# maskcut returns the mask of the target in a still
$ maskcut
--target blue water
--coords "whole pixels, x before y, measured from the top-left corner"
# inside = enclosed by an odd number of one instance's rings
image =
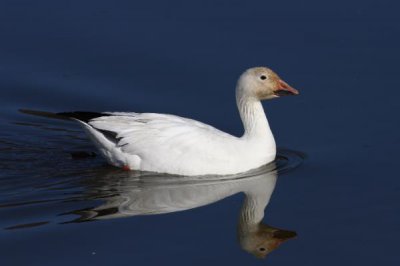
[[[263,265],[399,265],[398,242],[400,235],[400,186],[398,164],[400,145],[399,63],[400,31],[399,2],[389,0],[339,1],[158,1],[144,2],[122,1],[36,1],[2,0],[0,7],[0,265]],[[77,124],[24,115],[18,112],[19,108],[53,111],[126,111],[171,113],[200,120],[235,135],[243,134],[235,103],[234,90],[236,79],[245,68],[259,65],[270,66],[286,81],[300,91],[301,95],[265,102],[264,106],[279,147],[283,147],[277,167],[288,167],[291,171],[279,172],[276,186],[265,212],[264,222],[268,225],[297,232],[297,238],[288,240],[261,261],[242,249],[237,239],[237,223],[244,197],[242,192],[201,207],[177,212],[78,222],[82,214],[105,203],[132,186],[114,186],[115,182],[127,180],[97,156],[92,156],[94,149]],[[134,187],[152,186],[136,175]],[[79,152],[83,156],[70,156]]]

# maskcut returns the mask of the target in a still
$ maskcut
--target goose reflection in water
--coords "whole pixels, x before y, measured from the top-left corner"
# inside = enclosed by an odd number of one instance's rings
[[[263,258],[285,241],[296,236],[295,232],[275,228],[262,223],[265,209],[274,190],[277,178],[277,170],[275,162],[247,173],[227,176],[188,177],[159,175],[152,173],[141,173],[114,171],[95,178],[87,186],[88,188],[84,196],[85,199],[97,199],[101,198],[106,201],[98,207],[71,212],[81,216],[71,222],[79,222],[117,218],[139,215],[163,214],[186,210],[210,204],[230,196],[242,192],[246,195],[239,215],[238,232],[239,243],[243,249],[259,258]]]

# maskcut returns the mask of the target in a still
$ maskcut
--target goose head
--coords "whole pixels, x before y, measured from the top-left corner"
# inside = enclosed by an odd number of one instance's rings
[[[296,232],[275,228],[261,223],[253,230],[247,231],[243,231],[239,233],[239,240],[242,248],[246,251],[261,259],[265,258],[268,254],[280,246],[284,242],[297,236]]]
[[[275,98],[288,95],[297,95],[300,93],[284,81],[273,71],[271,69],[264,67],[255,67],[247,70],[240,76],[237,87],[237,95],[240,97],[244,97],[252,99],[262,100]]]

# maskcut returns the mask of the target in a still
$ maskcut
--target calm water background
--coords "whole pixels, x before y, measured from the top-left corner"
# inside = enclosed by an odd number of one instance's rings
[[[294,265],[399,265],[400,206],[399,155],[400,145],[399,122],[399,74],[400,21],[398,1],[162,1],[35,1],[3,0],[0,4],[0,171],[0,265],[133,265]],[[61,204],[56,200],[66,195],[82,193],[83,188],[78,185],[91,170],[105,167],[101,158],[71,160],[70,151],[93,151],[92,146],[76,124],[31,117],[17,113],[18,107],[54,111],[88,110],[93,111],[146,111],[172,113],[200,120],[236,135],[243,133],[234,100],[234,86],[239,74],[247,67],[265,65],[274,69],[290,84],[300,90],[301,95],[264,103],[278,145],[306,153],[308,157],[300,168],[280,177],[265,217],[268,224],[297,231],[299,237],[283,245],[263,262],[240,250],[235,235],[237,218],[243,196],[236,195],[209,206],[178,213],[64,225],[58,224],[66,219],[61,213],[92,206],[93,202],[78,201]],[[20,224],[42,222],[36,226],[22,229],[4,229]],[[9,207],[9,203],[39,201],[35,204]]]

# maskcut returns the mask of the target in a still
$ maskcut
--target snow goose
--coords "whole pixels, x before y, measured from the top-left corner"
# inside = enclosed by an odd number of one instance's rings
[[[259,167],[274,160],[276,155],[276,144],[260,100],[271,99],[286,95],[297,95],[298,91],[287,84],[274,72],[270,69],[265,67],[255,67],[247,70],[240,76],[236,88],[236,101],[244,128],[243,136],[237,137],[224,132],[206,124],[190,119],[168,114],[146,113],[114,112],[95,113],[91,112],[66,112],[57,114],[27,110],[20,111],[32,114],[73,119],[79,122],[100,152],[110,164],[128,170],[148,171],[181,175],[223,175],[240,173]]]

